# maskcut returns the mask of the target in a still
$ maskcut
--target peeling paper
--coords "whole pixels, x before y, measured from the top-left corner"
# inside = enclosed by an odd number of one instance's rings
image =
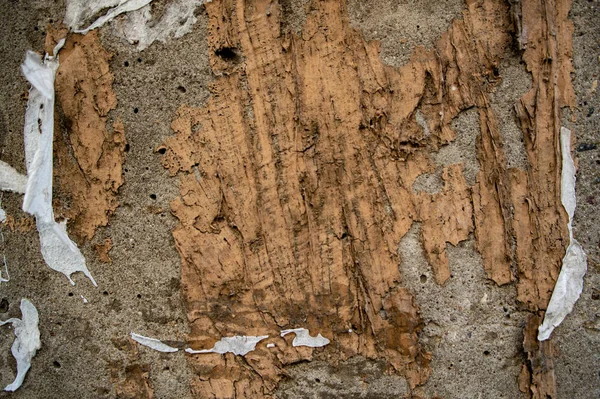
[[[161,17],[158,21],[154,19],[151,13],[151,8],[149,5],[128,14],[126,18],[117,24],[117,31],[131,44],[137,44],[137,49],[142,50],[146,48],[156,41],[164,42],[173,35],[174,38],[179,38],[192,31],[197,19],[194,14],[197,7],[211,1],[199,0],[175,0],[169,4]]]
[[[99,27],[112,20],[116,17],[121,14],[139,9],[149,4],[152,0],[101,0],[97,1],[81,0],[73,0],[68,3],[64,22],[77,33],[85,34],[90,31]],[[106,8],[110,8],[105,14],[100,17],[85,29],[81,29],[81,25],[90,17]]]
[[[27,182],[27,177],[21,174],[12,167],[6,163],[0,160],[0,190],[5,191],[10,191],[21,194],[25,193],[25,190]]]
[[[538,340],[542,341],[548,339],[553,331],[572,310],[583,289],[583,278],[587,270],[587,259],[582,247],[573,236],[572,223],[576,205],[576,195],[575,191],[576,171],[570,148],[571,140],[571,130],[561,126],[561,144],[562,162],[561,185],[561,201],[569,217],[568,226],[570,242],[562,262],[562,266],[545,315],[544,320],[538,331]]]
[[[132,332],[130,335],[133,340],[143,345],[155,350],[162,352],[171,353],[179,350],[170,346],[157,339],[146,337]]]
[[[330,342],[330,340],[324,337],[319,333],[316,337],[311,337],[308,330],[304,328],[297,328],[295,329],[289,329],[281,331],[281,336],[283,337],[290,333],[294,333],[295,337],[291,345],[295,347],[301,346],[314,347],[322,347],[328,345]]]
[[[11,348],[11,352],[17,362],[17,375],[14,381],[3,390],[13,392],[21,386],[28,370],[31,366],[31,361],[37,352],[41,347],[40,334],[38,326],[39,318],[38,313],[34,305],[28,299],[22,298],[20,307],[22,315],[22,319],[12,318],[5,321],[0,321],[0,325],[11,323],[14,329],[14,333],[16,337]]]
[[[23,73],[32,86],[30,90],[26,113],[24,134],[26,163],[28,176],[22,210],[35,216],[40,239],[41,251],[44,258],[49,267],[64,274],[71,284],[75,284],[69,276],[78,271],[82,272],[97,286],[95,281],[86,267],[85,260],[80,251],[67,235],[65,223],[57,223],[54,219],[54,214],[52,206],[53,154],[54,108],[54,77],[59,64],[57,57],[46,56],[43,62],[40,56],[32,51],[28,51],[22,66]],[[55,55],[65,43],[63,38],[54,49]]]
[[[234,354],[243,356],[254,350],[257,344],[257,343],[269,337],[267,335],[263,336],[242,336],[224,337],[219,341],[215,343],[213,349],[203,350],[194,350],[188,347],[185,351],[190,354],[211,353],[225,354],[229,352]]]

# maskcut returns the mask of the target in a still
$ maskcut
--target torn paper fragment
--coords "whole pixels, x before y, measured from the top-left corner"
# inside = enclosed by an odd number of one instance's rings
[[[80,295],[80,297],[82,300],[84,304],[88,304],[90,302],[82,295]]]
[[[290,333],[294,333],[295,337],[291,345],[295,347],[301,346],[314,347],[322,347],[328,345],[330,342],[330,340],[324,337],[319,333],[316,337],[311,337],[308,330],[304,328],[297,328],[295,329],[289,329],[281,331],[280,335],[283,337]]]
[[[12,167],[6,163],[0,160],[0,190],[5,191],[10,191],[22,194],[25,193],[25,189],[27,182],[27,177],[21,174]]]
[[[157,339],[147,337],[131,332],[131,338],[135,341],[143,345],[155,350],[162,352],[171,353],[179,350],[170,346]]]
[[[11,351],[17,363],[17,375],[14,381],[3,390],[13,392],[21,386],[27,372],[30,368],[32,359],[41,347],[40,334],[38,326],[39,318],[38,313],[34,305],[28,299],[22,298],[20,307],[22,315],[22,319],[12,318],[5,321],[0,321],[0,326],[8,323],[12,323],[14,329],[15,339],[11,347]]]
[[[76,33],[86,34],[88,32],[92,30],[100,27],[106,23],[112,20],[119,15],[127,12],[134,11],[149,4],[153,0],[125,0],[120,3],[117,7],[111,9],[104,15],[99,18],[87,28],[82,30],[75,30]]]
[[[95,287],[97,284],[87,268],[85,263],[85,259],[79,249],[69,239],[66,230],[66,225],[64,222],[58,223],[55,222],[47,224],[38,222],[37,227],[39,232],[41,251],[44,259],[50,268],[64,274],[72,285],[76,285],[70,276],[76,272],[81,272],[90,279]],[[71,245],[64,241],[68,239]]]
[[[212,353],[224,354],[229,352],[234,354],[243,356],[254,350],[257,344],[257,343],[269,337],[266,335],[264,336],[242,336],[224,337],[219,341],[215,343],[213,349],[201,350],[194,350],[190,348],[186,348],[186,352],[191,354]]]
[[[1,208],[0,209],[0,223],[4,223],[6,220],[6,215],[5,211]]]
[[[269,343],[265,346],[268,348],[272,348],[276,346],[274,343]]]
[[[205,3],[205,0],[175,0],[170,3],[162,14],[159,20],[152,15],[150,4],[136,11],[128,13],[126,17],[115,23],[117,32],[131,44],[137,44],[137,49],[142,50],[146,48],[156,41],[164,42],[172,36],[178,38],[192,31],[197,21],[195,14],[196,8]]]
[[[23,210],[35,216],[40,239],[41,251],[44,258],[49,267],[66,275],[70,282],[74,284],[70,277],[73,273],[81,271],[96,285],[86,266],[84,258],[77,246],[68,238],[65,223],[55,223],[52,205],[53,153],[54,111],[54,78],[58,65],[58,57],[52,57],[46,56],[44,60],[36,53],[28,51],[22,67],[23,73],[32,86],[30,90],[25,118],[24,138],[27,173],[27,181],[23,203]],[[57,44],[54,51],[56,55],[64,43],[64,39]]]
[[[576,195],[575,191],[576,171],[570,148],[571,138],[571,131],[562,126],[560,136],[562,159],[561,188],[561,201],[569,217],[568,226],[570,241],[569,245],[563,258],[561,270],[551,297],[543,322],[538,331],[538,340],[542,341],[548,339],[553,331],[572,310],[583,289],[583,279],[587,269],[587,257],[580,244],[573,238],[572,222],[576,205]]]

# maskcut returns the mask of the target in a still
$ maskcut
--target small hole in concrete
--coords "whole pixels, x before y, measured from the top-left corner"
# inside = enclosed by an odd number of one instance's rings
[[[186,89],[184,86],[179,86],[178,85],[177,90],[182,93],[186,93],[187,90]]]
[[[129,62],[127,61],[125,61],[124,64],[125,67],[128,67],[129,66]]]
[[[61,366],[61,365],[58,361],[54,360],[56,361],[53,361],[53,366],[56,368],[60,368]]]
[[[9,307],[9,303],[7,299],[8,298],[2,298],[2,299],[0,302],[0,313],[5,313],[8,311]]]
[[[158,153],[161,154],[165,154],[166,152],[166,148],[160,148],[159,150],[158,148]]]
[[[68,296],[72,297],[74,295],[71,291],[70,293],[69,291]]]
[[[139,111],[138,108],[134,108],[133,111],[136,115]]]
[[[141,63],[143,61],[141,60],[143,59],[139,58],[137,59],[138,63]]]
[[[422,283],[426,283],[427,281],[427,276],[423,274],[420,277],[421,284]]]
[[[141,294],[137,294],[137,298],[140,299],[141,299],[142,295],[141,297]]]
[[[109,293],[106,291],[104,291],[103,294],[104,296],[108,296]]]
[[[321,382],[319,378],[315,378],[315,382],[320,383]]]
[[[150,194],[150,198],[154,200],[156,200],[157,197],[156,194]]]
[[[486,356],[490,355],[490,352],[487,350],[486,350],[482,353]]]
[[[125,153],[126,152],[129,152],[130,148],[130,145],[128,144],[126,144],[124,148]]]

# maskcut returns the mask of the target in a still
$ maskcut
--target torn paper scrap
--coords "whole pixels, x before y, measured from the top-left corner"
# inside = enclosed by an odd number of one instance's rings
[[[57,223],[43,223],[37,222],[36,224],[39,232],[41,251],[44,259],[50,268],[64,274],[72,285],[76,285],[70,276],[76,272],[81,272],[90,279],[95,287],[97,284],[86,266],[85,259],[80,250],[70,240],[67,235],[65,222]],[[69,239],[70,245],[64,241]]]
[[[14,329],[15,339],[11,347],[11,351],[17,363],[17,375],[14,381],[3,390],[13,392],[21,386],[27,372],[30,368],[32,359],[41,347],[40,334],[38,326],[39,318],[38,313],[34,305],[28,299],[22,298],[20,307],[22,315],[22,319],[12,318],[5,321],[0,321],[0,326],[8,323],[12,323]]]
[[[120,20],[115,23],[116,31],[131,44],[137,44],[137,49],[142,50],[146,48],[156,41],[166,42],[166,40],[172,36],[178,38],[192,31],[197,21],[195,14],[196,8],[208,1],[202,0],[173,0],[167,7],[160,17],[160,19],[155,19],[156,16],[152,15],[151,8],[149,5],[132,12],[128,13],[126,17]]]
[[[90,279],[95,286],[97,285],[86,266],[84,258],[77,246],[68,237],[65,224],[55,222],[52,204],[53,152],[54,114],[54,76],[59,64],[57,56],[53,57],[46,56],[44,60],[36,53],[28,50],[22,68],[23,73],[32,86],[30,90],[25,118],[24,138],[27,173],[27,181],[23,203],[23,210],[35,216],[40,239],[41,251],[44,258],[49,267],[66,275],[69,281],[74,284],[70,277],[73,273],[81,271]],[[64,39],[53,49],[56,55],[64,43]]]
[[[153,0],[118,0],[120,1],[110,0],[93,1],[85,0],[73,0],[68,2],[65,18],[65,23],[77,33],[85,34],[92,30],[100,27],[109,22],[119,15],[132,11],[137,10],[149,4]],[[81,26],[87,19],[106,8],[108,8],[105,14],[101,16],[85,29],[81,29]]]
[[[10,191],[22,194],[25,193],[25,190],[27,182],[27,177],[21,174],[12,167],[6,163],[0,160],[0,190],[5,191]]]
[[[131,338],[135,341],[143,345],[155,350],[162,352],[171,353],[179,350],[170,346],[157,339],[147,337],[131,332]]]
[[[322,347],[328,345],[330,342],[330,340],[324,337],[319,333],[316,337],[311,337],[308,330],[304,328],[297,328],[295,329],[289,329],[281,331],[280,335],[283,337],[290,333],[294,333],[295,337],[291,345],[295,347],[301,346],[314,347]]]
[[[257,343],[269,337],[267,335],[263,336],[242,336],[224,337],[219,341],[215,343],[213,349],[201,350],[194,350],[188,347],[185,351],[190,354],[213,353],[224,354],[229,352],[234,354],[243,356],[254,350],[257,344]]]
[[[0,223],[4,223],[6,220],[6,215],[5,211],[1,208],[0,209]]]
[[[570,242],[562,262],[562,266],[545,315],[543,322],[538,331],[538,340],[542,341],[548,339],[553,331],[572,310],[583,289],[583,279],[587,269],[587,257],[580,244],[573,238],[572,222],[576,205],[576,195],[575,191],[576,171],[570,148],[571,138],[571,131],[562,126],[560,136],[562,159],[561,188],[561,200],[569,218],[568,225]]]

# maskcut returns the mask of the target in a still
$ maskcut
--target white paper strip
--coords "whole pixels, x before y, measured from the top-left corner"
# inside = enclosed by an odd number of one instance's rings
[[[315,337],[311,337],[308,330],[304,328],[298,328],[294,329],[289,329],[281,331],[281,335],[282,337],[290,333],[294,333],[295,337],[291,344],[295,347],[301,346],[314,347],[321,347],[326,345],[330,343],[330,340],[324,337],[320,333]]]
[[[35,215],[37,228],[39,233],[42,254],[49,267],[64,274],[73,285],[71,274],[81,271],[90,279],[95,286],[97,285],[86,266],[84,257],[67,235],[65,223],[55,223],[52,205],[52,183],[53,175],[52,171],[54,112],[54,77],[59,64],[57,56],[53,57],[46,56],[44,60],[36,53],[28,51],[22,67],[23,74],[32,85],[29,94],[26,113],[24,134],[26,162],[28,178],[23,203],[23,211]],[[56,55],[64,43],[64,39],[53,49]]]
[[[158,351],[162,352],[171,353],[179,350],[170,346],[157,339],[147,337],[131,332],[131,338],[137,342],[143,345]]]
[[[39,320],[38,312],[33,304],[28,299],[22,298],[20,306],[22,315],[22,319],[12,318],[5,321],[0,321],[0,326],[8,323],[12,323],[14,329],[15,339],[11,347],[11,351],[17,363],[17,375],[13,383],[4,388],[4,390],[13,392],[21,386],[27,373],[31,366],[31,361],[37,352],[41,347],[40,335],[38,326]]]
[[[576,195],[575,191],[576,171],[570,150],[571,132],[568,128],[562,127],[560,136],[562,159],[561,188],[561,201],[569,217],[568,226],[570,242],[562,262],[562,267],[544,318],[543,322],[538,331],[538,340],[542,341],[548,339],[553,331],[572,310],[583,289],[583,279],[587,269],[587,259],[582,247],[573,237],[572,222],[576,205]]]
[[[243,336],[223,337],[220,341],[216,342],[212,349],[202,350],[194,350],[188,347],[185,351],[190,354],[215,353],[223,354],[228,352],[243,356],[254,350],[255,350],[257,343],[269,337],[266,335],[264,336]]]
[[[25,193],[25,189],[27,182],[27,177],[21,174],[12,167],[6,163],[0,160],[0,190],[5,191],[10,191],[22,194]]]

